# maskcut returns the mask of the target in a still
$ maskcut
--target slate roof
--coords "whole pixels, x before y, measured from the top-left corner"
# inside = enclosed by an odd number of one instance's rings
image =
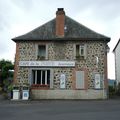
[[[33,30],[32,31],[20,36],[13,38],[12,40],[16,42],[19,41],[23,41],[28,40],[26,41],[35,40],[35,41],[42,40],[103,40],[109,42],[110,40],[110,38],[93,31],[94,30],[92,30],[77,22],[70,18],[71,17],[65,16],[65,25],[67,29],[66,28],[64,37],[57,37],[55,34],[55,29],[56,19],[54,19],[39,27]]]

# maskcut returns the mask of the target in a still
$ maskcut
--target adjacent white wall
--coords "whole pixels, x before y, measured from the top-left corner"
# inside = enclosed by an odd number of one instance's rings
[[[115,50],[115,75],[117,83],[117,85],[120,81],[120,42],[118,42],[118,44]]]

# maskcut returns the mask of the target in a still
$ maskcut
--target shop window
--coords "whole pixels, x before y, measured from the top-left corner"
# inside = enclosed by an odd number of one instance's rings
[[[32,71],[33,79],[33,84],[36,84],[40,86],[49,86],[50,82],[50,70],[34,70]]]

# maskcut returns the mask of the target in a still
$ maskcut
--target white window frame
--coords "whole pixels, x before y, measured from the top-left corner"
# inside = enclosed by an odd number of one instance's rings
[[[47,82],[47,77],[48,73],[47,75],[48,71],[46,68],[46,70],[42,69],[44,70],[33,70],[36,72],[34,72],[35,76],[35,80],[33,81],[36,81],[32,84],[37,84],[37,81],[38,77],[37,79],[38,71],[42,72],[41,73],[40,82],[40,85],[49,85],[50,84],[50,80],[49,79],[49,84]],[[44,81],[45,79],[45,84],[43,84],[43,71],[45,72],[45,76]],[[49,69],[49,71],[50,71],[50,70]],[[50,77],[50,76],[49,75],[49,77]]]
[[[85,56],[85,45],[79,45],[79,55],[81,56]],[[82,52],[83,49],[83,54]]]
[[[50,89],[53,89],[53,71],[54,73],[53,69],[39,68],[30,68],[29,74],[30,72],[29,77],[30,85],[34,84],[33,83],[33,71],[36,70],[50,70],[50,79],[49,83]]]
[[[76,60],[76,57],[84,57],[85,60],[87,56],[87,45],[85,44],[74,44],[74,57]],[[76,46],[79,46],[79,56],[77,55],[76,50]],[[83,50],[83,55],[82,52],[82,48]]]

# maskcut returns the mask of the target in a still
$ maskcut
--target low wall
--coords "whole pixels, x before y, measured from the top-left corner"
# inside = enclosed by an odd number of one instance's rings
[[[103,94],[103,90],[40,90],[34,89],[31,91],[31,95],[32,99],[107,99],[107,95],[105,90]]]

